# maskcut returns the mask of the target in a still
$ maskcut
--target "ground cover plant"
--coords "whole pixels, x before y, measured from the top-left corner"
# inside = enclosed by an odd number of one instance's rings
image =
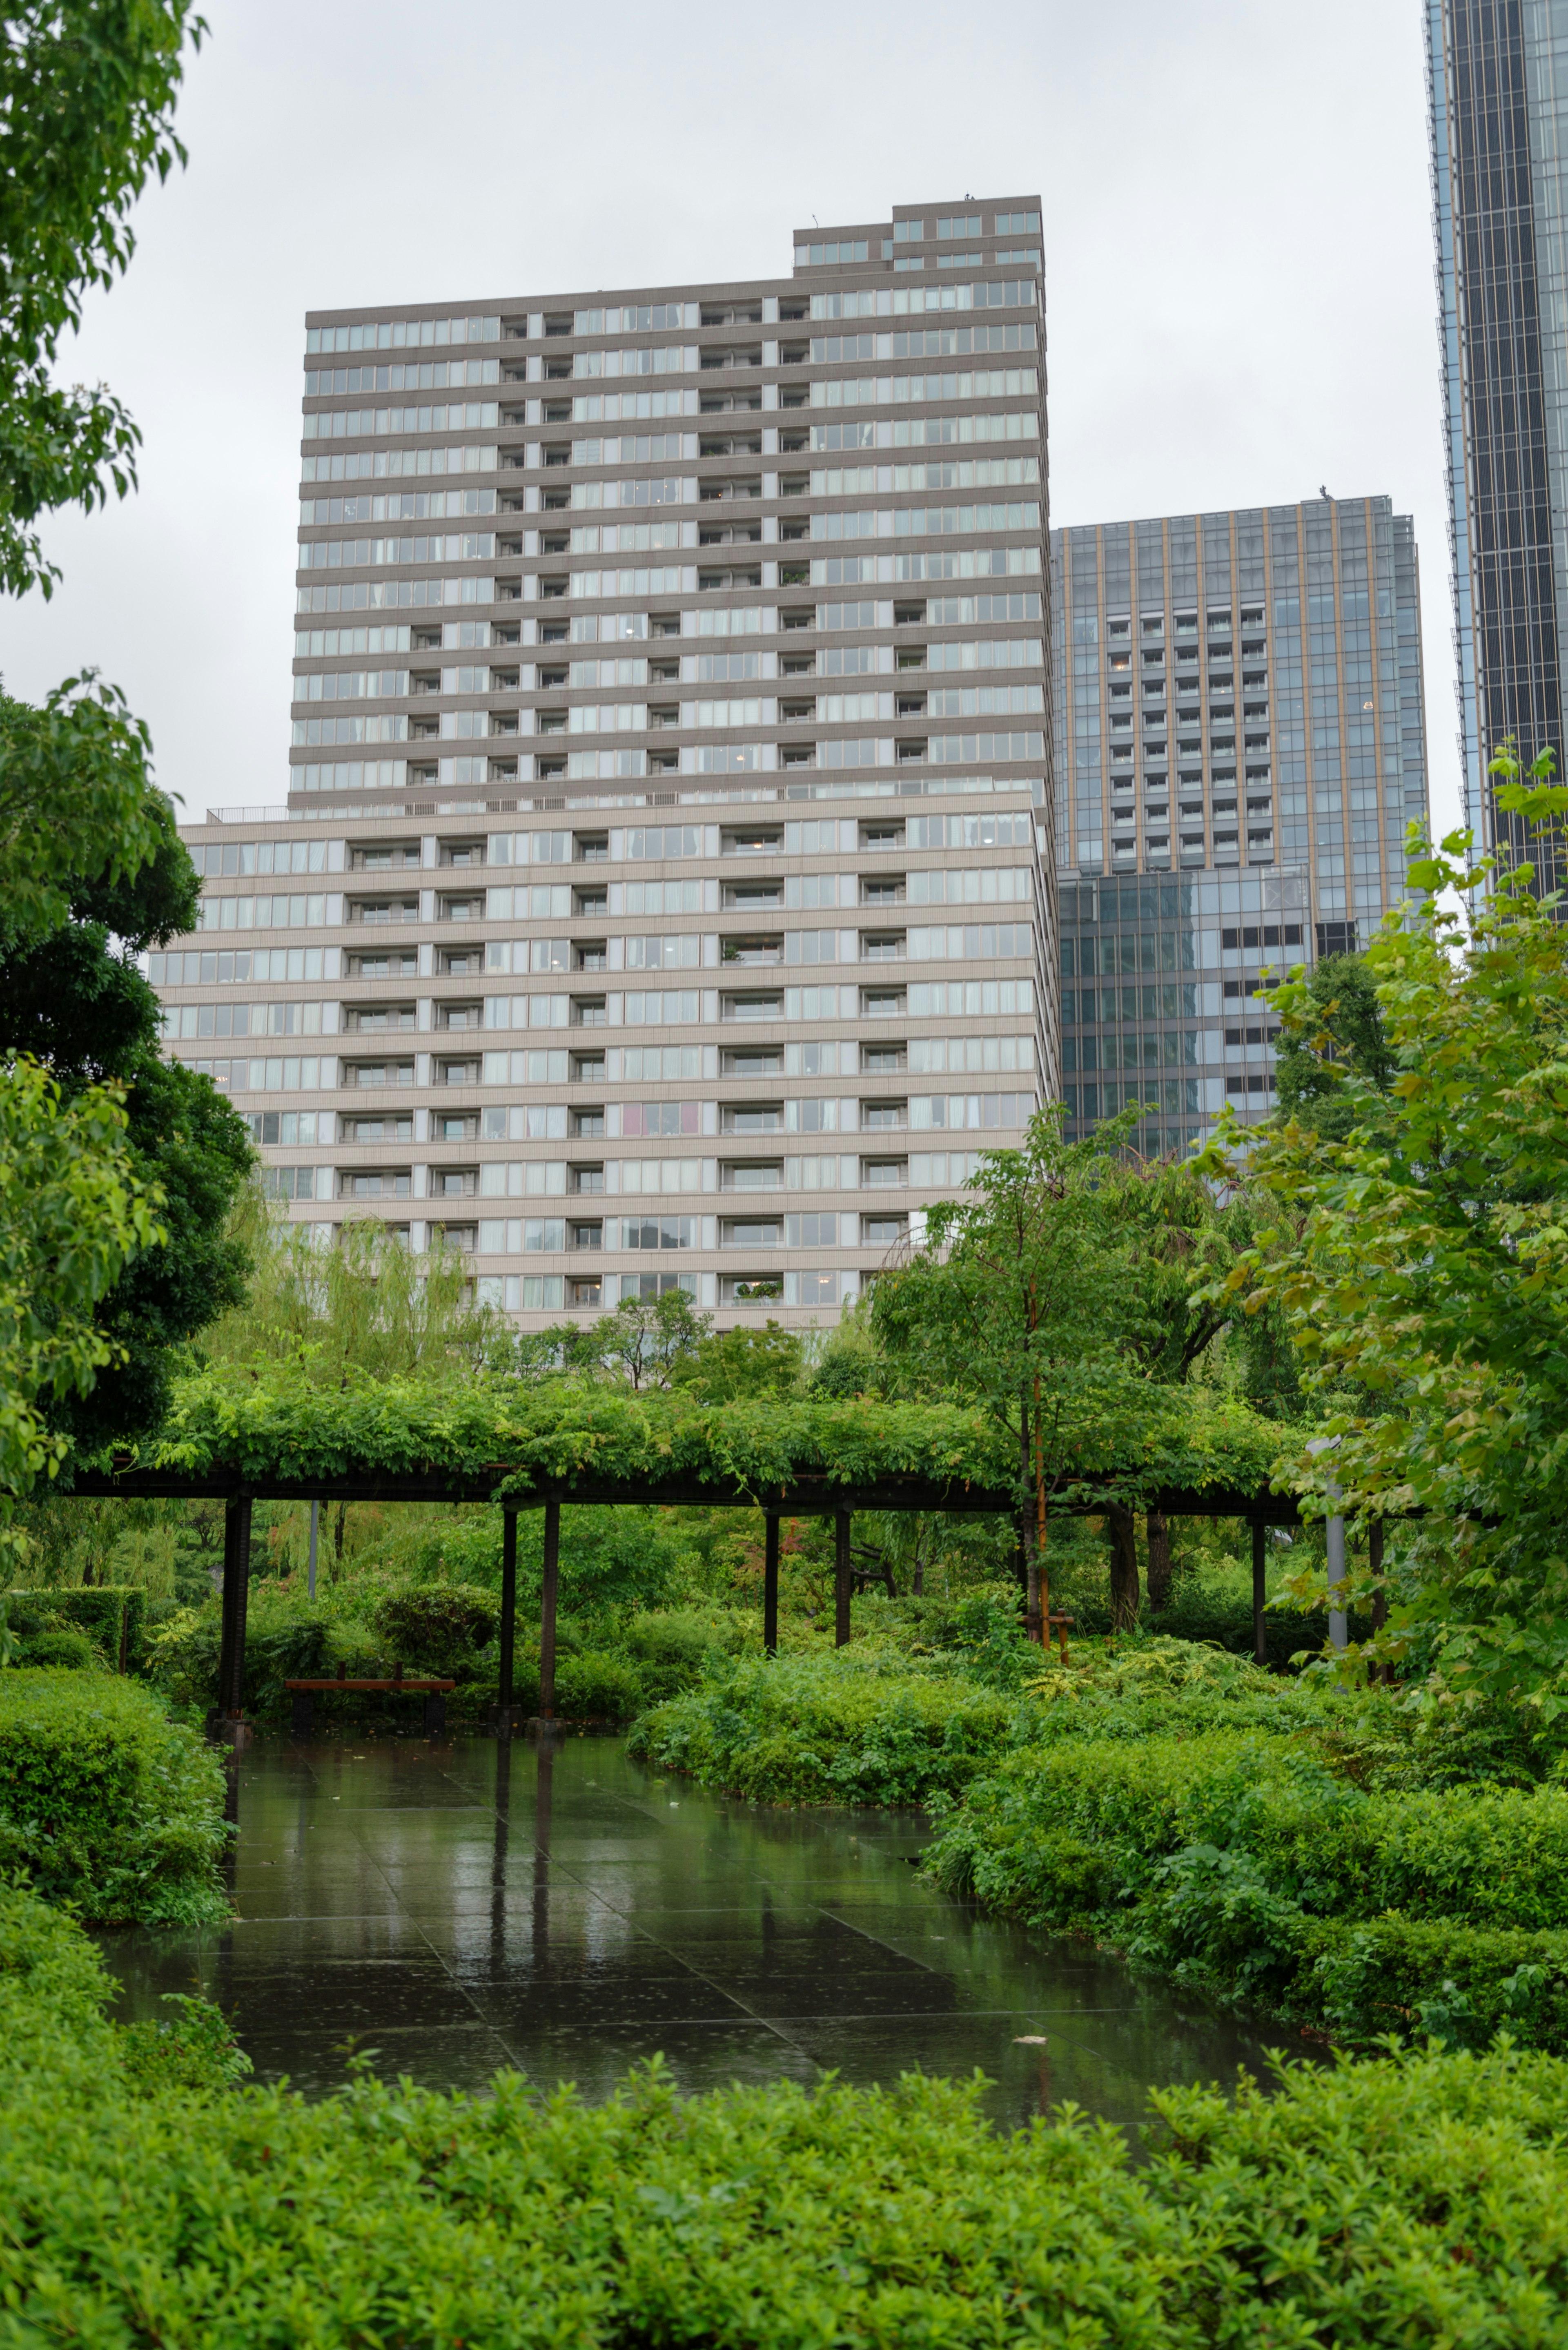
[[[679,2098],[653,2065],[597,2107],[504,2074],[483,2098],[384,2085],[367,2074],[315,2106],[279,2090],[221,2086],[235,2069],[223,2047],[159,2062],[104,2020],[108,1978],[74,1924],[16,1888],[0,1893],[1,2330],[16,2343],[198,2345],[203,2350],[391,2342],[524,2345],[705,2342],[781,2350],[810,2344],[964,2345],[1039,2341],[1177,2350],[1202,2344],[1559,2344],[1568,2299],[1568,2065],[1508,2052],[1286,2070],[1277,2092],[1163,2091],[1152,2099],[1151,2159],[1136,2169],[1120,2132],[1068,2111],[1008,2136],[989,2129],[966,2086],[910,2076],[891,2091],[780,2085]]]

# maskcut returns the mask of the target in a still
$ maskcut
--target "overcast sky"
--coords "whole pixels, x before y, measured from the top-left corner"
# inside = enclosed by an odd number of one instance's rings
[[[800,0],[781,18],[733,5],[416,7],[402,0],[202,0],[212,28],[179,113],[191,166],[138,208],[140,248],[127,280],[94,304],[65,371],[113,385],[144,430],[140,492],[113,513],[46,527],[65,587],[4,610],[0,658],[8,689],[31,698],[88,661],[120,684],[152,729],[159,779],[197,816],[209,806],[281,802],[286,791],[304,312],[314,306],[433,303],[457,309],[556,291],[788,273],[794,225],[874,220],[904,204],[1040,190],[1044,197],[1052,519],[1056,525],[1376,492],[1415,515],[1422,561],[1428,741],[1438,823],[1458,816],[1449,582],[1419,8],[1415,1],[1125,0],[1115,10],[1062,0],[868,8]]]

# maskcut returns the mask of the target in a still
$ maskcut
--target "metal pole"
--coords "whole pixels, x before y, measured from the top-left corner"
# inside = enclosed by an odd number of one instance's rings
[[[556,1499],[547,1501],[545,1513],[540,1665],[540,1717],[547,1723],[554,1716],[560,1504]]]
[[[1327,1561],[1327,1579],[1331,1594],[1344,1582],[1345,1572],[1345,1528],[1343,1515],[1336,1514],[1328,1519],[1326,1532]],[[1336,1651],[1343,1653],[1347,1644],[1348,1624],[1345,1611],[1330,1604],[1329,1628],[1331,1644]],[[1326,1491],[1331,1501],[1339,1499],[1339,1488],[1331,1482]]]
[[[319,1499],[313,1498],[310,1506],[308,1570],[307,1586],[309,1601],[314,1604],[317,1594],[317,1575]]]
[[[765,1514],[763,1616],[764,1649],[769,1658],[776,1655],[778,1638],[778,1604],[780,1532],[779,1519],[776,1513],[770,1512]]]
[[[1262,1520],[1254,1520],[1252,1526],[1252,1597],[1255,1663],[1260,1667],[1266,1667],[1268,1659],[1265,1617],[1266,1590],[1265,1556],[1267,1528]]]
[[[836,1647],[848,1645],[851,1637],[850,1612],[852,1580],[850,1548],[851,1513],[842,1507],[835,1515],[836,1546],[835,1578],[836,1627]]]
[[[514,1726],[514,1701],[517,1522],[515,1509],[504,1507],[502,1602],[499,1644],[497,1731],[502,1738],[509,1735]]]
[[[1337,1652],[1343,1653],[1347,1644],[1348,1627],[1345,1611],[1333,1605],[1332,1593],[1344,1583],[1345,1568],[1345,1520],[1337,1512],[1327,1519],[1325,1531],[1328,1586],[1330,1590],[1329,1632],[1331,1644]],[[1336,1437],[1312,1440],[1307,1449],[1313,1455],[1336,1448],[1341,1440]],[[1341,1488],[1330,1479],[1325,1482],[1325,1496],[1331,1506],[1341,1498]]]

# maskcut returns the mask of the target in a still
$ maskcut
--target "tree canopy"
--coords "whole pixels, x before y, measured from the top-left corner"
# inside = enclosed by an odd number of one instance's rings
[[[1302,1474],[1322,1495],[1330,1472],[1353,1514],[1422,1513],[1404,1539],[1401,1586],[1376,1654],[1402,1655],[1417,1631],[1431,1638],[1439,1684],[1526,1696],[1553,1711],[1568,1701],[1568,932],[1559,898],[1537,899],[1531,868],[1496,857],[1472,860],[1469,835],[1456,834],[1409,868],[1418,901],[1387,916],[1366,955],[1387,1064],[1350,1056],[1334,1074],[1335,1118],[1314,1126],[1297,1118],[1249,1136],[1245,1170],[1290,1221],[1240,1263],[1223,1287],[1248,1306],[1281,1305],[1315,1386],[1335,1409],[1324,1427],[1340,1439],[1332,1455],[1301,1461]],[[1543,768],[1525,783],[1505,760],[1501,800],[1539,821],[1559,821],[1568,798]],[[1323,1006],[1299,980],[1276,999],[1286,1030],[1307,1041],[1319,1033]],[[1210,1163],[1216,1173],[1241,1171],[1221,1149]]]
[[[162,180],[185,154],[171,124],[186,44],[197,46],[206,26],[187,0],[24,0],[7,8],[0,68],[0,587],[16,595],[36,584],[47,597],[59,573],[45,557],[35,525],[40,514],[73,504],[90,510],[133,487],[140,432],[119,400],[103,387],[60,386],[53,376],[62,334],[79,326],[86,292],[110,286],[128,266],[135,245],[130,210],[151,176]]]

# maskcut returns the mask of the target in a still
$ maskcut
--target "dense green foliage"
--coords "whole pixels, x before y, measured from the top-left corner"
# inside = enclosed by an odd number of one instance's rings
[[[955,1404],[888,1402],[877,1397],[826,1399],[765,1397],[708,1407],[681,1389],[641,1394],[566,1377],[528,1384],[491,1377],[462,1385],[359,1378],[325,1390],[279,1367],[270,1378],[215,1370],[177,1382],[169,1415],[141,1455],[149,1464],[200,1473],[228,1470],[250,1479],[332,1475],[351,1467],[394,1475],[442,1474],[487,1482],[495,1497],[578,1475],[639,1482],[679,1475],[735,1485],[759,1498],[801,1473],[847,1484],[901,1475],[992,1488],[1010,1482],[1012,1461],[984,1413]],[[1239,1402],[1207,1398],[1154,1418],[1129,1433],[1091,1423],[1062,1442],[1076,1446],[1076,1480],[1087,1489],[1107,1475],[1128,1486],[1266,1487],[1282,1432]]]
[[[1561,2341],[1568,2282],[1568,2066],[1501,2054],[1289,2070],[1276,2095],[1182,2089],[1156,2095],[1150,2162],[1136,2170],[1119,2132],[1067,2113],[1008,2137],[989,2128],[966,2088],[910,2075],[894,2091],[739,2089],[682,2101],[650,2066],[599,2107],[502,2075],[483,2099],[382,2086],[368,2077],[314,2106],[283,2092],[216,2087],[233,2064],[192,2036],[160,2065],[102,2019],[108,1978],[76,1927],[15,1891],[0,1893],[0,2185],[3,2325],[19,2342],[254,2350],[259,2344],[545,2345],[704,2342],[780,2350],[841,2343],[947,2350],[1030,2341],[1185,2350],[1205,2344],[1547,2344]]]
[[[193,1731],[171,1721],[158,1696],[142,1683],[104,1673],[14,1669],[0,1672],[0,1873],[19,1872],[51,1900],[70,1903],[90,1919],[180,1925],[215,1921],[228,1913],[217,1864],[226,1840],[222,1764]]]
[[[97,1660],[114,1669],[138,1669],[143,1661],[147,1595],[137,1586],[109,1586],[67,1588],[16,1589],[1,1596],[9,1628],[22,1645],[15,1662],[39,1664],[64,1660],[39,1653],[39,1644],[65,1635],[87,1650],[79,1659],[83,1666]]]
[[[184,0],[26,0],[8,10],[0,65],[0,253],[5,258],[0,305],[0,587],[15,595],[37,583],[47,595],[57,573],[46,563],[32,525],[41,513],[72,504],[90,509],[132,486],[138,432],[119,402],[103,388],[60,384],[55,368],[61,335],[79,326],[86,290],[112,286],[135,248],[128,213],[151,176],[162,179],[184,154],[171,124],[185,41],[199,39],[202,23]]]
[[[67,1432],[96,1444],[151,1425],[167,1400],[168,1356],[236,1294],[241,1263],[221,1230],[252,1156],[241,1122],[205,1081],[159,1060],[157,999],[134,967],[139,950],[192,924],[197,884],[168,801],[152,787],[148,732],[90,670],[67,681],[36,709],[0,693],[0,1487],[5,1516],[39,1477],[57,1471]],[[110,286],[128,265],[134,242],[128,217],[138,193],[184,157],[171,123],[185,47],[202,29],[188,0],[56,0],[8,10],[0,54],[0,589],[51,591],[57,571],[46,560],[36,525],[52,508],[98,505],[132,487],[138,431],[109,390],[58,380],[61,337],[79,326],[86,292]]]
[[[1530,2043],[1568,2053],[1568,1758],[1505,1715],[1413,1716],[1380,1690],[1354,1696],[1317,1682],[1282,1680],[1221,1652],[1168,1639],[1137,1641],[1024,1678],[1016,1635],[984,1628],[976,1607],[967,1645],[922,1658],[890,1647],[710,1666],[703,1680],[636,1725],[633,1752],[760,1801],[935,1804],[941,1816],[927,1866],[948,1888],[1046,1928],[1084,1932],[1182,1981],[1350,2039],[1428,2031],[1449,2043],[1482,2046],[1501,2026]]]
[[[1568,930],[1556,899],[1538,900],[1530,867],[1469,861],[1468,837],[1457,835],[1409,869],[1420,903],[1388,916],[1366,955],[1385,1046],[1318,1055],[1315,1123],[1287,1122],[1249,1139],[1246,1174],[1279,1209],[1278,1222],[1223,1284],[1227,1298],[1284,1313],[1339,1443],[1300,1469],[1320,1497],[1331,1474],[1355,1516],[1417,1514],[1386,1595],[1390,1622],[1368,1652],[1398,1662],[1421,1640],[1433,1687],[1523,1697],[1546,1712],[1568,1704],[1568,1359],[1561,1342],[1568,1275],[1563,1170],[1568,1163]],[[1275,999],[1292,1048],[1311,1058],[1326,1013],[1320,981],[1297,980]],[[1568,794],[1543,782],[1534,792],[1511,782],[1501,798],[1537,817],[1561,813]],[[1375,1598],[1380,1582],[1369,1560],[1360,1590]]]
[[[1342,1143],[1388,1093],[1397,1069],[1379,1003],[1374,968],[1361,956],[1324,957],[1300,975],[1292,1000],[1292,1017],[1281,1034],[1277,1056],[1277,1097],[1281,1116]],[[1353,1094],[1345,1080],[1351,1076],[1361,1081]]]
[[[68,1449],[65,1435],[50,1418],[67,1399],[89,1394],[95,1378],[115,1360],[115,1345],[98,1322],[98,1307],[136,1257],[160,1241],[159,1194],[138,1173],[126,1138],[127,1118],[118,1088],[93,1087],[63,1103],[57,1084],[36,1063],[0,1063],[0,1546],[8,1548],[16,1500],[38,1479],[55,1476]]]
[[[137,966],[140,951],[193,926],[200,886],[167,803],[150,793],[157,850],[132,876],[84,867],[65,881],[67,920],[46,935],[19,932],[0,910],[0,1060],[24,1054],[47,1066],[67,1102],[108,1080],[121,1089],[126,1118],[124,1146],[131,1170],[158,1201],[158,1239],[133,1251],[94,1308],[106,1352],[89,1388],[69,1388],[53,1406],[51,1419],[86,1450],[153,1428],[167,1407],[172,1367],[184,1346],[242,1295],[247,1253],[229,1228],[232,1211],[254,1159],[244,1122],[205,1077],[160,1054],[160,1000]]]

